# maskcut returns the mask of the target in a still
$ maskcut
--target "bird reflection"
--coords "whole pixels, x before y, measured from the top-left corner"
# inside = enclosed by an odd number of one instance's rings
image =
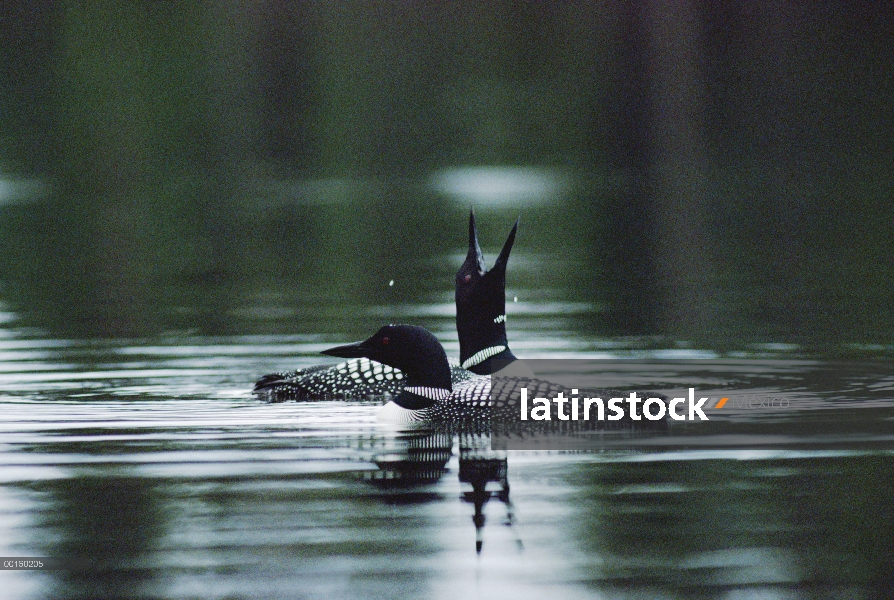
[[[390,496],[390,500],[402,503],[430,502],[441,498],[426,487],[440,481],[450,470],[447,465],[458,447],[459,481],[465,488],[460,498],[474,507],[472,519],[476,532],[476,552],[482,552],[486,519],[483,508],[494,497],[506,507],[506,517],[504,524],[512,529],[518,549],[523,550],[523,543],[515,531],[515,520],[508,479],[507,449],[493,449],[492,440],[502,445],[506,439],[492,439],[493,432],[486,427],[476,426],[461,427],[447,424],[430,429],[414,429],[402,431],[395,436],[380,440],[382,446],[374,453],[373,460],[378,469],[362,474],[365,480],[383,490],[399,490],[399,494]],[[616,442],[630,452],[638,441],[661,434],[661,431],[641,430],[620,426],[611,429],[600,427],[593,430],[605,436],[605,443]],[[562,423],[554,427],[549,424],[539,429],[551,434]],[[514,431],[519,440],[531,439],[521,434]]]
[[[482,552],[485,522],[484,506],[494,497],[505,505],[507,514],[505,524],[510,527],[514,527],[514,514],[509,495],[507,452],[491,450],[490,436],[486,434],[423,431],[403,432],[397,438],[386,440],[384,448],[374,456],[373,461],[379,469],[363,474],[365,480],[382,489],[407,491],[435,483],[451,471],[446,467],[453,455],[454,445],[458,443],[459,455],[459,481],[472,488],[463,491],[461,499],[474,506],[473,522],[476,532],[476,553]],[[516,544],[520,550],[524,545],[516,535]]]
[[[416,432],[402,435],[395,439],[386,440],[384,448],[374,456],[373,462],[377,465],[378,470],[364,473],[364,478],[382,488],[401,488],[434,483],[448,472],[447,465],[452,454],[453,441],[451,435],[444,433]]]
[[[484,434],[460,434],[459,477],[460,482],[471,484],[472,490],[463,493],[463,499],[474,505],[475,512],[473,518],[476,531],[476,552],[480,553],[483,546],[483,531],[485,523],[483,507],[493,496],[505,504],[507,512],[506,526],[514,527],[514,514],[509,495],[508,470],[508,462],[505,450],[491,450],[490,435]],[[521,540],[516,534],[516,543],[519,549],[524,549]],[[488,489],[490,483],[497,483],[496,489]]]

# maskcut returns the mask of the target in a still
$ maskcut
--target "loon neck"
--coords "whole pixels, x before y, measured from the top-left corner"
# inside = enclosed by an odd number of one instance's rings
[[[389,363],[393,367],[400,369],[405,375],[404,388],[434,388],[452,391],[452,385],[451,368],[445,352],[441,344],[432,338],[432,343],[415,346],[413,350],[399,362]]]
[[[492,346],[481,351],[469,358],[463,363],[463,367],[472,372],[479,375],[492,375],[496,370],[504,368],[508,364],[518,360],[505,343],[496,346]]]
[[[488,359],[502,352],[507,352],[509,347],[506,332],[505,319],[505,311],[493,319],[484,319],[478,315],[474,318],[458,318],[457,323],[460,345],[460,362],[463,368],[470,370],[479,374],[489,374],[490,371],[483,373],[473,367],[481,364]],[[514,359],[510,351],[508,356],[500,357],[507,359]]]
[[[452,393],[452,389],[449,388],[407,385],[392,401],[403,408],[411,410],[420,410],[428,408],[440,401],[447,399]]]
[[[446,399],[452,392],[451,368],[442,347],[438,345],[437,349],[423,349],[415,358],[414,364],[408,368],[403,369],[406,377],[403,389],[393,401],[404,408],[414,410],[423,409],[433,405],[440,400]]]

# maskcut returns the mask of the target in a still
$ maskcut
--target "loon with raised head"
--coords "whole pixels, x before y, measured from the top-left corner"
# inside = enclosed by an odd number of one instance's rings
[[[487,270],[479,244],[474,212],[470,210],[468,253],[455,278],[456,323],[460,347],[460,363],[450,363],[451,384],[456,385],[475,376],[490,374],[493,363],[510,364],[507,373],[534,376],[509,350],[505,325],[505,283],[508,258],[514,243],[518,227],[517,219],[491,271]],[[267,401],[278,402],[289,400],[327,400],[399,394],[404,386],[404,374],[398,369],[364,357],[350,360],[334,365],[323,365],[287,372],[264,375],[256,383],[253,391]]]
[[[569,389],[551,382],[527,377],[503,376],[499,370],[492,376],[478,376],[454,386],[451,381],[450,370],[445,351],[435,336],[422,327],[407,325],[388,325],[366,340],[325,350],[323,354],[346,358],[368,358],[401,370],[405,375],[402,391],[381,408],[379,420],[406,423],[417,421],[483,423],[494,417],[502,418],[506,423],[517,421],[519,408],[512,400],[515,388],[523,382],[532,397],[553,397],[559,392],[568,393]],[[665,419],[635,423],[625,415],[623,422],[603,423],[603,426],[632,426],[655,429],[667,427]],[[585,390],[589,393],[614,393]],[[655,393],[665,404],[666,399]]]
[[[517,219],[506,241],[491,270],[487,269],[479,244],[474,212],[470,212],[468,250],[465,260],[456,274],[455,283],[456,324],[460,346],[460,362],[462,367],[480,375],[492,375],[496,366],[500,366],[500,375],[533,376],[529,368],[514,355],[509,347],[506,332],[505,288],[508,259],[516,236],[519,223]]]

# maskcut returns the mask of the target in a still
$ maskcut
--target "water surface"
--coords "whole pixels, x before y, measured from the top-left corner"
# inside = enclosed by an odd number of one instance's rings
[[[397,430],[376,422],[377,401],[264,404],[250,394],[250,383],[262,372],[326,361],[315,353],[345,336],[205,336],[118,340],[48,339],[8,327],[2,340],[0,482],[0,554],[7,556],[87,556],[92,563],[88,571],[2,572],[11,597],[374,597],[574,597],[879,598],[891,583],[892,477],[890,375],[883,362],[791,360],[791,351],[754,351],[754,357],[721,359],[710,375],[715,388],[741,385],[744,378],[762,382],[761,391],[811,396],[810,410],[730,413],[725,419],[750,422],[753,431],[786,436],[790,442],[769,447],[578,453],[485,451],[466,440]],[[512,332],[520,349],[536,345],[541,356],[662,356],[666,351],[605,346],[606,340],[558,339],[550,346],[545,331]],[[692,371],[641,373],[644,382],[685,380]],[[449,353],[456,355],[456,344],[445,334]],[[435,323],[446,312],[432,304]]]

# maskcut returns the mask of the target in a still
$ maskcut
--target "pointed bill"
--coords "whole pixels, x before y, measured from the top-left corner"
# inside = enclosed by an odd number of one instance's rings
[[[477,226],[475,220],[474,209],[470,210],[469,229],[469,235],[468,250],[466,260],[463,266],[475,267],[480,275],[487,271],[483,256],[478,240]]]
[[[501,269],[505,270],[507,265],[509,256],[515,240],[520,218],[517,218],[515,223],[497,259],[494,264],[493,270]]]
[[[344,345],[331,348],[321,351],[321,354],[343,358],[359,358],[366,357],[366,353],[368,349],[364,344],[364,342],[358,342],[350,344]]]

